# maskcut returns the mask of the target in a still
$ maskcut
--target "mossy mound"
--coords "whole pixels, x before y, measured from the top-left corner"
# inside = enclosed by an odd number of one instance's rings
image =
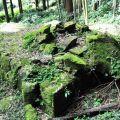
[[[88,43],[87,45],[88,49],[87,55],[86,53],[85,58],[86,56],[90,65],[98,67],[97,69],[102,73],[110,73],[111,67],[111,59],[113,58],[117,60],[118,59],[120,59],[120,46],[117,41],[116,41],[112,38],[108,37],[110,36],[103,35],[103,37],[100,33],[100,35],[98,34],[96,35],[90,35],[92,36],[88,35],[86,38]]]
[[[97,34],[93,33],[89,33],[86,37],[86,42],[89,43],[94,41],[103,40],[106,38],[107,38],[107,36],[102,34],[96,33]]]
[[[49,81],[45,81],[41,82],[41,94],[43,101],[44,108],[46,113],[50,114],[48,115],[52,117],[57,115],[58,114],[64,112],[59,109],[63,109],[64,111],[65,107],[65,104],[67,100],[67,98],[65,98],[65,88],[69,83],[73,81],[73,76],[72,76],[68,73],[64,73],[66,72],[62,73],[57,77],[50,82]],[[58,104],[58,106],[60,101],[57,100],[60,99],[60,96],[62,96],[61,99],[62,100],[61,102],[61,106],[57,108],[58,107],[54,104]],[[62,92],[59,93],[59,91],[63,90],[62,91],[64,92],[60,93]],[[57,98],[56,94],[60,94],[59,95]]]
[[[35,109],[36,108],[33,108],[31,104],[29,104],[25,106],[25,119],[28,120],[39,120],[37,112]]]

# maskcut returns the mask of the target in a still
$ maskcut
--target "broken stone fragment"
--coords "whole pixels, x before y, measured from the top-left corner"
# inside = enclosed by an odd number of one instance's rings
[[[37,35],[37,40],[39,44],[42,43],[49,42],[50,41],[49,36],[48,34],[42,34],[38,36]]]
[[[80,55],[87,50],[87,47],[86,46],[80,47],[82,46],[79,46],[75,47],[69,50],[69,52],[74,53],[72,54]]]
[[[26,105],[27,104],[33,104],[31,105],[36,106],[37,102],[36,100],[40,98],[40,91],[39,84],[36,82],[32,83],[28,82],[22,82],[22,91],[23,99]]]
[[[69,31],[73,30],[71,31],[75,30],[75,27],[76,23],[73,21],[68,21],[70,22],[66,22],[64,25],[65,30]]]
[[[63,49],[61,50],[66,51],[70,49],[70,48],[75,46],[77,41],[77,36],[69,36],[67,37],[59,43],[59,46]]]

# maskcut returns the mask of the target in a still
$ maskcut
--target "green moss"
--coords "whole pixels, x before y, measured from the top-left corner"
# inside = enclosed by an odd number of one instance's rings
[[[55,43],[50,43],[52,44],[46,44],[46,45],[43,51],[44,54],[53,54],[54,50],[55,52],[56,47]]]
[[[37,34],[36,30],[35,32],[30,32],[25,35],[23,42],[23,48],[25,48],[25,49],[29,47],[34,40],[36,39]]]
[[[77,24],[73,21],[68,21],[70,22],[66,22],[64,25],[64,27],[67,31],[68,30],[72,28],[75,29],[75,24]]]
[[[55,57],[55,61],[63,61],[61,60],[65,61],[69,61],[76,64],[81,65],[86,65],[87,63],[82,59],[77,56],[70,53],[67,53],[62,56],[59,56]]]
[[[79,47],[75,47],[69,50],[71,53],[78,55],[80,55],[87,50],[87,47],[85,46],[82,47],[78,46]]]
[[[89,43],[95,41],[101,40],[105,39],[106,36],[102,34],[91,34],[91,33],[87,35],[86,38],[86,42]]]
[[[88,44],[88,51],[86,55],[85,53],[85,57],[87,57],[89,64],[93,66],[99,65],[99,68],[100,72],[104,73],[106,72],[110,72],[111,62],[111,58],[120,59],[120,53],[119,55],[120,50],[120,46],[118,44],[115,40],[108,37],[103,39],[103,38],[102,36],[102,40],[95,41],[97,40],[95,35],[94,35],[95,37],[93,42]]]
[[[63,73],[62,73],[57,77],[59,78],[54,79],[50,82],[44,81],[41,83],[41,89],[42,93],[41,91],[42,95],[41,93],[43,99],[43,103],[45,107],[45,110],[51,117],[54,116],[54,103],[53,105],[54,101],[54,97],[55,93],[56,93],[71,82],[72,82],[73,78],[74,77],[69,74],[70,73],[65,72]]]
[[[0,54],[0,79],[4,80],[5,78],[6,80],[6,75],[11,69],[10,65],[10,61],[9,57],[3,54]]]
[[[45,34],[50,33],[50,29],[51,25],[44,25],[40,27],[39,32],[43,34],[43,33],[47,33]]]
[[[9,109],[9,108],[15,97],[11,96],[4,98],[1,100],[0,101],[0,111],[4,111],[8,109]]]
[[[33,108],[31,104],[29,104],[25,106],[25,116],[26,120],[40,120],[38,119],[37,110],[36,112],[35,108]]]
[[[40,43],[39,50],[41,53],[45,48],[46,44],[45,43],[42,43],[41,45]]]
[[[83,32],[89,31],[89,27],[86,25],[81,25],[77,23],[76,26],[76,30]]]

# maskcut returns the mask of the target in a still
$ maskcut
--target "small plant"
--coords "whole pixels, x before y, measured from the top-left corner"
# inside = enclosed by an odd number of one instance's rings
[[[111,73],[112,77],[116,80],[120,79],[120,60],[119,59],[111,58]]]
[[[71,92],[66,86],[65,91],[65,97],[66,99],[69,95],[70,97]]]

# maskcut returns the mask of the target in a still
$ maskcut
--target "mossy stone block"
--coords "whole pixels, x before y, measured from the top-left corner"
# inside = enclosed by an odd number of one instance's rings
[[[65,54],[61,56],[62,55],[55,57],[55,61],[66,61],[71,62],[78,65],[87,65],[86,61],[76,55],[72,55],[74,54],[67,52],[69,53],[65,53]]]
[[[65,30],[69,31],[73,30],[71,31],[75,30],[75,27],[76,23],[73,21],[68,21],[70,22],[66,22],[64,25]]]
[[[68,73],[64,73],[66,72],[62,73],[61,72],[60,76],[57,77],[59,78],[51,81],[43,81],[41,84],[41,94],[43,101],[44,108],[46,113],[51,117],[60,115],[66,108],[65,106],[66,106],[69,100],[66,98],[65,97],[65,87],[70,83],[73,81],[73,76],[72,76]],[[62,99],[61,100],[61,101],[58,100]]]
[[[78,46],[76,47],[75,47],[69,50],[69,52],[74,53],[72,54],[80,55],[84,52],[87,51],[87,47],[85,46],[82,47]]]
[[[59,45],[63,51],[67,51],[71,48],[75,46],[77,41],[77,36],[68,36],[63,39],[65,40],[61,40],[63,41],[59,43]]]
[[[25,119],[28,120],[39,120],[38,117],[37,110],[36,112],[35,108],[33,108],[31,104],[27,104],[29,105],[25,105]]]
[[[40,27],[39,32],[43,34],[44,33],[48,34],[49,32],[50,34],[50,29],[51,25],[44,25]]]
[[[26,105],[27,104],[31,104],[35,106],[37,104],[36,101],[36,100],[40,98],[40,91],[39,84],[37,82],[33,83],[27,82],[22,82],[22,91],[23,99]]]

